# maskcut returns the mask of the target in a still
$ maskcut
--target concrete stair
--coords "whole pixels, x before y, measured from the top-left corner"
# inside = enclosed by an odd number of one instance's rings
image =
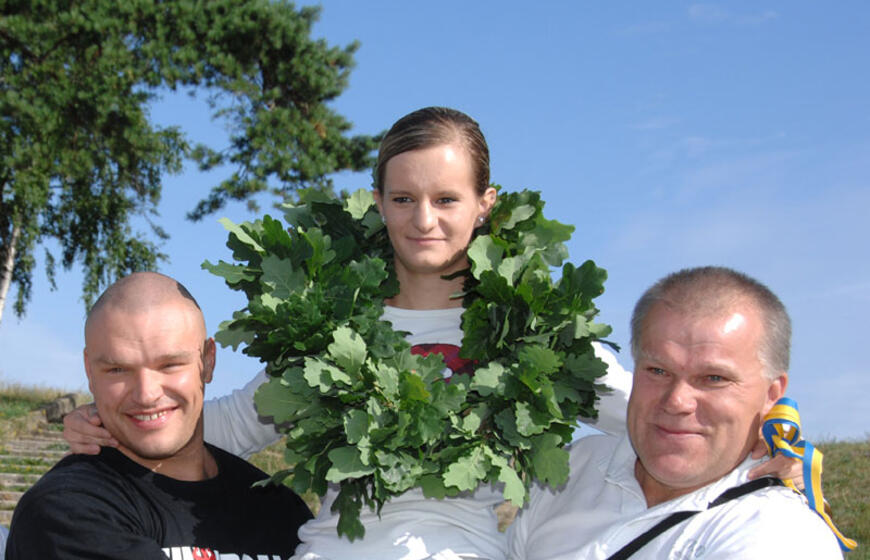
[[[32,412],[26,432],[13,439],[6,441],[0,441],[0,524],[9,527],[14,509],[23,493],[28,489],[63,456],[69,449],[56,425],[48,425],[42,411]]]

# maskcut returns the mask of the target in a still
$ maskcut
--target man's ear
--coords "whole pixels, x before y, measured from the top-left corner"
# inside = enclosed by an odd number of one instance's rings
[[[87,346],[83,350],[83,358],[84,366],[86,374],[88,381],[88,385],[90,393],[94,395],[92,372],[89,360]]]
[[[202,357],[203,367],[201,376],[203,385],[210,383],[212,379],[216,361],[216,346],[213,338],[209,337],[204,341],[203,353]]]
[[[763,415],[766,415],[779,399],[785,395],[788,383],[788,376],[787,372],[782,372],[782,374],[772,381],[768,387],[767,398],[764,409]]]

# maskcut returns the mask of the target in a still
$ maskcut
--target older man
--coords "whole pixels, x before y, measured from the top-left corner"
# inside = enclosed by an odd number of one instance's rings
[[[595,436],[579,440],[571,450],[571,476],[561,491],[536,487],[529,505],[510,529],[512,558],[535,560],[630,558],[842,558],[836,539],[821,519],[806,506],[802,496],[779,485],[765,486],[765,481],[746,487],[748,470],[756,463],[748,454],[758,439],[762,418],[786,391],[791,323],[781,302],[769,289],[745,275],[723,268],[708,267],[685,270],[668,276],[649,289],[637,303],[632,320],[632,348],[635,370],[627,417],[627,436]]]
[[[90,558],[182,559],[251,558],[274,560],[290,558],[297,544],[297,528],[312,516],[303,502],[286,487],[251,488],[252,484],[268,476],[253,466],[203,441],[202,411],[204,387],[211,379],[215,361],[215,341],[207,337],[202,313],[190,293],[175,280],[155,273],[136,273],[117,282],[100,297],[88,315],[85,330],[84,362],[91,391],[102,422],[118,443],[118,448],[103,448],[99,455],[76,455],[65,458],[24,495],[14,514],[7,550],[7,559]]]

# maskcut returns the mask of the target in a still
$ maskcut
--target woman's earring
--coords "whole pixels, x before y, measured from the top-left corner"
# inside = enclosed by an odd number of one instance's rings
[[[381,216],[381,220],[384,225],[386,224],[386,219],[385,215],[382,214]]]
[[[485,221],[485,219],[483,216],[479,216],[477,221],[479,225],[483,225]]]

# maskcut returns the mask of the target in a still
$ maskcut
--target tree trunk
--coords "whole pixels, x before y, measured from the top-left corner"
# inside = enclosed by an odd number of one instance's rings
[[[11,285],[12,276],[17,243],[20,235],[20,224],[14,223],[11,236],[2,263],[0,263],[0,322],[2,322],[2,317],[5,306],[7,294]]]

